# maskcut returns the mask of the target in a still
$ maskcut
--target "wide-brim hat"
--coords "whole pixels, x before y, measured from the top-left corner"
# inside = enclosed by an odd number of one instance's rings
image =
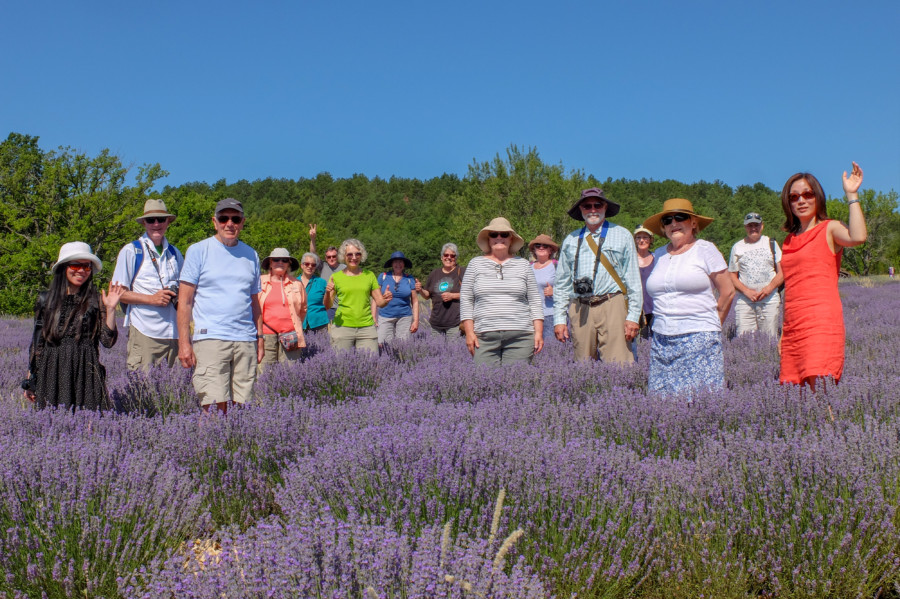
[[[601,188],[590,188],[582,191],[581,196],[569,210],[568,215],[572,218],[579,221],[584,221],[580,208],[581,202],[589,198],[598,198],[604,200],[607,204],[607,206],[604,218],[609,218],[614,216],[620,212],[620,205],[608,199]]]
[[[92,262],[94,266],[92,273],[99,273],[102,269],[102,261],[93,253],[89,244],[77,241],[63,244],[59,251],[58,260],[51,266],[51,271],[55,271],[58,266],[77,260],[88,260]]]
[[[554,253],[559,250],[559,245],[554,242],[551,237],[545,234],[541,234],[528,243],[529,250],[533,252],[535,244],[543,244],[551,246]]]
[[[658,235],[665,237],[665,232],[660,219],[667,214],[680,213],[684,213],[689,214],[697,219],[698,225],[698,230],[702,230],[711,223],[714,219],[710,217],[702,216],[694,211],[691,201],[681,198],[668,199],[664,202],[662,211],[648,218],[643,222],[643,226]]]
[[[406,268],[412,268],[412,264],[411,260],[406,257],[402,251],[396,251],[391,254],[388,260],[384,264],[384,268],[392,268],[392,264],[394,260],[399,259],[403,260],[404,264]]]
[[[299,260],[291,256],[288,250],[284,248],[276,248],[265,258],[264,258],[261,264],[262,269],[269,270],[269,265],[272,258],[286,258],[290,259],[291,271],[297,270],[299,267]]]
[[[479,247],[486,253],[490,253],[490,246],[488,241],[490,232],[509,232],[512,238],[510,245],[510,253],[514,254],[520,250],[524,244],[524,239],[515,232],[506,218],[502,217],[496,217],[485,227],[479,233],[476,240]]]
[[[150,199],[145,202],[143,215],[135,219],[139,223],[143,223],[144,218],[149,217],[168,217],[170,223],[175,221],[176,217],[174,214],[169,213],[163,200],[157,199]]]

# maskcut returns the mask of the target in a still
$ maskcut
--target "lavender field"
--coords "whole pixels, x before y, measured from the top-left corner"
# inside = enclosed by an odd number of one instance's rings
[[[129,379],[124,370],[124,339],[104,356],[112,395],[126,414],[33,411],[17,389],[25,370],[30,321],[0,320],[0,595],[7,597],[380,597],[685,597],[900,597],[900,284],[880,282],[842,285],[847,335],[845,381],[814,396],[777,383],[778,364],[774,341],[757,335],[726,341],[727,390],[686,399],[657,399],[646,394],[648,344],[640,346],[640,364],[627,368],[571,363],[571,349],[553,341],[532,366],[474,367],[462,341],[421,336],[378,356],[332,353],[324,337],[312,340],[313,356],[301,364],[274,367],[259,378],[259,404],[222,417],[200,417],[187,373],[180,368]]]

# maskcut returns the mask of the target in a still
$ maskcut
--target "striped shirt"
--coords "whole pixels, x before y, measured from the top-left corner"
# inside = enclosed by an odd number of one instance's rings
[[[472,258],[466,269],[460,292],[460,320],[474,320],[474,329],[476,333],[495,331],[534,331],[534,320],[543,320],[543,301],[537,286],[533,270],[529,262],[523,258],[513,256],[501,265],[484,256]]]
[[[590,278],[593,272],[595,256],[587,241],[587,235],[592,235],[598,246],[602,230],[606,229],[606,236],[601,249],[626,287],[628,310],[626,320],[638,323],[643,301],[641,280],[636,248],[632,234],[624,228],[605,221],[606,226],[599,228],[593,236],[586,228],[577,230],[567,236],[563,241],[560,249],[554,291],[554,325],[565,324],[567,311],[571,302],[575,297],[573,286],[574,279],[585,277]],[[598,266],[593,288],[594,296],[621,291],[616,283],[601,262]],[[582,229],[586,238],[582,242],[578,262],[578,272],[573,274],[575,263],[575,254]]]

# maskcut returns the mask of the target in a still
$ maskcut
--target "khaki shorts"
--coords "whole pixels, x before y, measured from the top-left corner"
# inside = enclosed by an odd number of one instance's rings
[[[126,353],[127,357],[126,366],[128,370],[135,370],[142,369],[146,371],[152,366],[158,363],[166,363],[170,368],[175,365],[178,355],[178,339],[157,339],[146,336],[130,324],[128,331],[128,337]]]
[[[295,350],[286,351],[278,340],[278,335],[274,334],[266,334],[264,337],[264,356],[262,362],[258,363],[260,372],[266,365],[281,362],[300,360],[303,356],[303,348],[299,348]]]
[[[370,351],[376,353],[378,352],[378,337],[375,325],[357,328],[332,325],[329,329],[331,337],[331,344],[334,350],[356,349]]]
[[[244,341],[240,342],[211,339],[206,339],[193,342],[196,364],[192,381],[195,390],[202,406],[232,401],[243,404],[248,403],[251,399],[257,375],[257,343],[253,341]]]

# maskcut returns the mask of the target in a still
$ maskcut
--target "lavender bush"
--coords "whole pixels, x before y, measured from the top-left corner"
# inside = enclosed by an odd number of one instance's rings
[[[376,597],[572,597],[897,597],[900,586],[900,412],[897,367],[900,285],[876,283],[841,286],[847,329],[847,360],[842,384],[821,389],[817,395],[777,384],[778,359],[773,340],[758,334],[725,340],[727,389],[686,400],[652,398],[645,393],[648,344],[639,345],[640,363],[629,368],[571,362],[571,348],[552,341],[532,366],[475,367],[460,338],[419,336],[375,356],[332,352],[325,337],[312,337],[306,361],[271,367],[259,378],[257,404],[220,417],[200,417],[188,373],[180,368],[125,375],[124,344],[102,353],[112,395],[122,413],[35,412],[20,396],[31,323],[0,320],[0,444],[1,593],[9,596],[202,597],[223,596]],[[498,566],[494,561],[505,537],[520,529]],[[498,490],[506,489],[505,508],[495,510]]]

